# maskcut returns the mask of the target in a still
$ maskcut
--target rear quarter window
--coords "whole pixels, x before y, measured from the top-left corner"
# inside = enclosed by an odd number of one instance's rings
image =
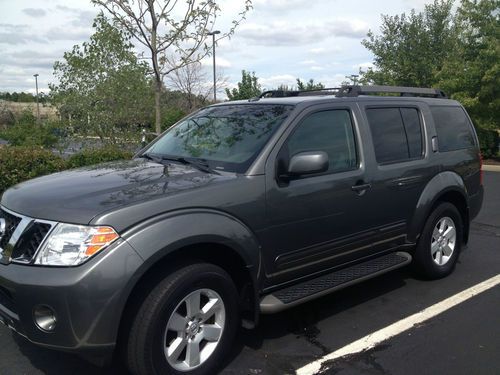
[[[471,124],[466,115],[465,111],[460,107],[446,107],[434,106],[430,108],[435,124],[440,152],[444,152],[470,148],[475,146],[475,143]]]

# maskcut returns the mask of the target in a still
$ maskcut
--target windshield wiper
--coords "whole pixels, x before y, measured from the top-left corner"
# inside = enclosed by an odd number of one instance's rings
[[[220,175],[220,173],[211,168],[210,167],[207,162],[203,159],[194,159],[182,157],[172,156],[161,156],[161,160],[164,161],[172,161],[181,163],[186,165],[190,165],[204,172],[209,173]]]
[[[172,161],[187,165],[190,165],[204,172],[209,173],[220,175],[220,173],[209,167],[209,166],[205,159],[194,159],[182,157],[166,155],[161,155],[155,154],[145,153],[139,156],[140,158],[144,158],[164,165],[166,161]]]
[[[140,154],[139,158],[144,158],[153,161],[157,163],[163,164],[162,162],[163,160],[161,156],[148,153],[145,153],[141,155]]]

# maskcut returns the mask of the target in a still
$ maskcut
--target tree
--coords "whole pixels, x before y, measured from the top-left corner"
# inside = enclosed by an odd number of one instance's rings
[[[500,6],[500,0],[463,0],[457,11],[455,26],[458,36],[453,42],[451,55],[437,76],[440,87],[462,103],[479,126],[500,130],[500,16],[499,12]]]
[[[297,82],[297,86],[298,90],[305,91],[321,90],[325,88],[324,84],[320,83],[321,82],[315,83],[313,78],[306,82],[301,81],[298,77],[296,80]]]
[[[498,149],[497,141],[500,128],[500,0],[462,0],[455,13],[452,12],[452,0],[440,1],[435,0],[433,4],[426,6],[422,13],[411,12],[410,16],[383,16],[381,34],[377,36],[370,31],[363,43],[375,56],[374,69],[363,72],[360,81],[364,84],[384,84],[432,87],[440,87],[454,99],[458,100],[465,106],[477,129],[484,155],[494,155]]]
[[[238,87],[231,90],[226,88],[225,90],[229,100],[242,100],[257,97],[262,93],[262,90],[257,77],[255,76],[255,72],[248,72],[242,69],[242,77],[241,82],[236,83]]]
[[[369,82],[377,84],[430,87],[437,83],[436,73],[440,71],[451,52],[451,42],[455,36],[455,30],[452,23],[453,17],[452,10],[453,0],[435,0],[433,4],[426,5],[424,11],[419,13],[412,10],[409,15],[403,14],[394,16],[382,15],[381,35],[377,35],[369,30],[368,39],[363,39],[362,44],[374,54],[374,61],[375,69],[370,69],[366,72],[361,71],[361,83]]]
[[[147,77],[148,65],[144,62],[139,62],[132,49],[129,36],[107,20],[101,12],[96,18],[93,25],[95,32],[88,42],[73,47],[72,51],[64,53],[64,61],[57,61],[54,65],[54,74],[60,83],[50,85],[52,95],[54,102],[62,113],[67,113],[71,116],[73,125],[82,132],[90,131],[97,134],[104,140],[115,141],[115,133],[118,128],[123,136],[137,125],[144,125],[150,122],[150,109],[152,101],[152,95],[151,84]]]
[[[125,30],[146,49],[150,60],[154,80],[155,100],[155,127],[158,134],[161,130],[161,99],[164,77],[176,69],[193,62],[199,61],[210,53],[210,47],[206,42],[208,35],[213,29],[215,21],[221,10],[218,0],[186,0],[182,2],[175,0],[92,0],[93,3],[106,9],[120,25]],[[244,0],[244,7],[237,19],[233,20],[231,29],[227,32],[222,34],[218,40],[231,36],[248,11],[252,8],[252,0]],[[174,67],[168,65],[167,56],[176,53],[179,64]]]
[[[173,90],[177,90],[185,94],[185,105],[182,106],[184,110],[188,113],[206,104],[213,91],[213,83],[211,78],[203,68],[202,64],[199,62],[193,62],[193,63],[185,65],[171,72],[165,79],[165,86]],[[219,74],[216,78],[216,84],[218,88],[226,86],[227,79],[219,72]],[[174,57],[168,59],[169,65],[174,66],[178,65]]]

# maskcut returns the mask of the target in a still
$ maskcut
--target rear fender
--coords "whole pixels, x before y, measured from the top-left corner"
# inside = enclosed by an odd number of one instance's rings
[[[423,227],[436,201],[446,193],[451,191],[456,192],[463,196],[468,209],[467,190],[463,180],[456,172],[446,171],[438,174],[429,181],[423,191],[417,203],[415,212],[411,221],[410,221],[408,233],[408,241],[414,243],[418,240]],[[466,227],[469,224],[464,222]]]

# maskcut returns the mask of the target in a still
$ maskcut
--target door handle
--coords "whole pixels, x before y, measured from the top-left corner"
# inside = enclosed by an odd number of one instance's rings
[[[351,187],[352,190],[357,193],[361,195],[362,194],[368,189],[371,188],[371,184],[369,183],[365,183],[367,184],[358,184]]]

